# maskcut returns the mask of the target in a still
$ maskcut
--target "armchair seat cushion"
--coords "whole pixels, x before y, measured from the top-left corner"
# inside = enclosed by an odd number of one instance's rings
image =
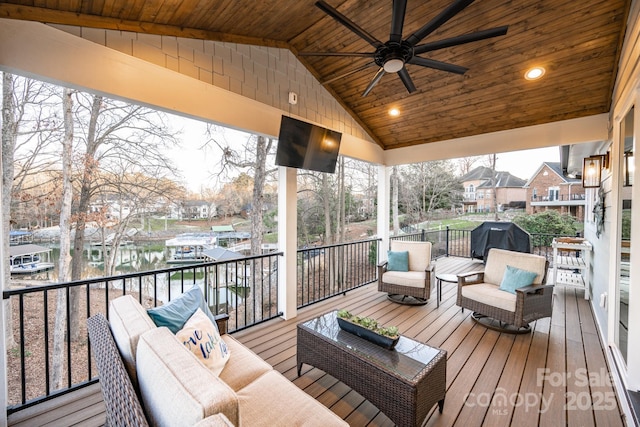
[[[426,273],[423,271],[386,271],[382,276],[382,281],[388,284],[412,287],[419,288],[425,288],[425,279]]]
[[[486,283],[481,283],[477,284],[464,286],[461,289],[462,296],[478,302],[499,308],[511,312],[515,312],[516,308],[516,295],[511,293],[500,290],[497,285]]]

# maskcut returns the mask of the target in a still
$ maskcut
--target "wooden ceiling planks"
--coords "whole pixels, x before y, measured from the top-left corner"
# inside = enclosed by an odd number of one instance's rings
[[[527,0],[477,0],[419,43],[425,43],[508,24],[508,35],[426,53],[420,56],[467,67],[469,71],[462,76],[413,65],[406,67],[418,91],[409,95],[397,75],[385,75],[367,97],[360,96],[379,67],[374,65],[329,83],[326,87],[383,148],[395,148],[608,112],[624,26],[631,0],[549,0],[534,2]],[[294,53],[314,51],[339,52],[374,52],[373,47],[314,6],[315,0],[120,0],[11,0],[0,3],[0,16],[76,25],[290,48]],[[387,0],[325,0],[331,5],[383,43],[389,39],[392,3]],[[301,62],[322,82],[372,63],[372,58],[300,56]],[[408,1],[403,38],[414,32],[451,4],[452,0]],[[540,82],[528,82],[523,79],[524,70],[537,63],[547,67],[547,74]],[[403,114],[397,118],[388,117],[387,111],[390,106],[397,106]]]

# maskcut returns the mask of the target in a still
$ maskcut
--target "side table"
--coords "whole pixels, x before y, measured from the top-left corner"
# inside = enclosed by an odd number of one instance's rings
[[[442,290],[442,282],[453,283],[458,283],[458,279],[457,275],[453,274],[436,274],[437,286],[437,306],[438,308],[441,300]]]

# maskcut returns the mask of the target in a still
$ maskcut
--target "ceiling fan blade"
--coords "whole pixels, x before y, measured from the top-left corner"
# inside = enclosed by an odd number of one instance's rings
[[[440,70],[457,74],[464,74],[469,68],[434,60],[415,56],[408,61],[411,64],[418,65],[426,67]]]
[[[378,83],[385,73],[384,69],[385,68],[381,67],[380,68],[370,83],[365,90],[362,95],[362,97],[366,97],[377,83]]]
[[[374,52],[369,53],[365,52],[299,52],[298,55],[301,56],[325,56],[348,57],[369,57],[373,58],[375,54]]]
[[[389,41],[398,43],[401,42],[406,9],[407,0],[393,0],[392,19],[391,29],[390,34]]]
[[[495,28],[476,32],[450,38],[434,42],[419,45],[414,48],[414,54],[419,54],[440,49],[464,44],[477,41],[504,35],[507,33],[508,25]]]
[[[475,0],[457,0],[429,22],[419,29],[405,40],[412,46],[414,46],[427,36],[471,4]]]
[[[404,66],[398,73],[399,76],[406,88],[409,93],[412,93],[416,91],[416,88],[406,68]]]
[[[376,65],[375,62],[371,62],[341,74],[332,77],[320,83],[323,85],[325,85],[333,82],[342,78],[363,70],[364,70],[374,65]]]
[[[334,8],[322,0],[318,0],[315,5],[327,14],[344,26],[376,48],[384,44],[378,40],[356,24],[352,21],[343,15]]]

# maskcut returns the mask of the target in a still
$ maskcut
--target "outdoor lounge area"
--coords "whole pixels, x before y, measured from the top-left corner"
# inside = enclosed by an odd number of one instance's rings
[[[299,310],[298,318],[287,320],[275,319],[234,334],[235,338],[251,349],[300,388],[353,426],[389,426],[393,424],[385,414],[346,385],[317,369],[304,364],[300,378],[296,371],[296,324],[339,308],[375,317],[382,323],[397,325],[402,334],[447,351],[446,399],[442,415],[435,405],[427,416],[426,426],[508,426],[556,426],[560,425],[615,426],[630,425],[622,416],[617,397],[612,386],[602,344],[599,340],[591,310],[581,291],[569,288],[556,287],[552,317],[539,320],[532,324],[532,333],[523,335],[498,333],[472,321],[468,309],[464,312],[456,305],[457,285],[444,282],[442,303],[437,308],[434,288],[428,303],[422,306],[399,305],[388,300],[385,293],[378,292],[374,283]],[[104,409],[99,388],[94,385],[64,397],[50,401],[10,416],[9,426],[41,425],[45,424],[99,426],[104,422]],[[480,270],[484,267],[481,261],[455,257],[446,257],[436,260],[436,271],[452,274]]]
[[[326,243],[356,247],[355,268],[344,267],[352,284],[334,276],[330,266],[321,272],[332,279],[318,286],[309,279],[316,270],[298,240],[298,172],[288,164],[277,167],[277,252],[251,255],[248,264],[266,262],[258,291],[267,304],[244,300],[244,308],[218,298],[220,282],[206,282],[210,272],[201,273],[221,312],[234,313],[232,335],[298,387],[352,426],[387,426],[395,423],[363,395],[315,366],[304,364],[298,377],[297,325],[340,308],[398,327],[401,334],[446,352],[446,395],[441,414],[439,395],[427,415],[425,425],[638,426],[640,362],[640,294],[640,251],[631,249],[640,242],[640,203],[632,199],[640,194],[640,156],[634,156],[640,132],[640,0],[551,0],[547,1],[443,0],[428,1],[346,0],[164,2],[156,0],[121,2],[0,0],[0,71],[175,114],[208,124],[240,130],[276,142],[284,116],[343,134],[338,155],[368,163],[376,176],[371,188],[376,222],[370,241]],[[547,286],[575,273],[581,276],[577,287],[555,285],[551,310],[530,323],[531,332],[517,335],[492,330],[472,320],[473,308],[463,310],[456,304],[461,293],[451,276],[485,268],[468,250],[434,260],[437,276],[419,283],[429,297],[423,305],[402,305],[388,299],[388,293],[401,295],[404,289],[379,292],[374,264],[382,262],[392,239],[393,169],[398,166],[553,147],[560,149],[560,173],[584,184],[583,252],[585,263],[576,269],[547,255],[560,272],[547,273]],[[12,344],[6,335],[0,354],[0,425],[104,425],[105,411],[89,346],[82,347],[83,362],[71,364],[71,339],[67,340],[67,377],[59,392],[50,387],[48,343],[30,354],[23,335]],[[2,280],[4,304],[0,305],[0,336],[24,327],[22,302],[39,291],[38,322],[32,330],[45,344],[50,337],[47,298],[53,299],[54,289],[82,288],[89,303],[91,291],[103,292],[107,304],[112,290],[143,294],[143,273],[18,289]],[[156,276],[167,275],[167,295],[185,283],[185,269],[177,273],[181,285],[172,284],[171,270],[148,274],[146,303],[157,307]],[[75,379],[70,372],[78,365],[84,372]],[[37,385],[35,393],[27,393],[28,381]],[[88,303],[82,318],[95,314]],[[45,367],[27,370],[36,361]]]

